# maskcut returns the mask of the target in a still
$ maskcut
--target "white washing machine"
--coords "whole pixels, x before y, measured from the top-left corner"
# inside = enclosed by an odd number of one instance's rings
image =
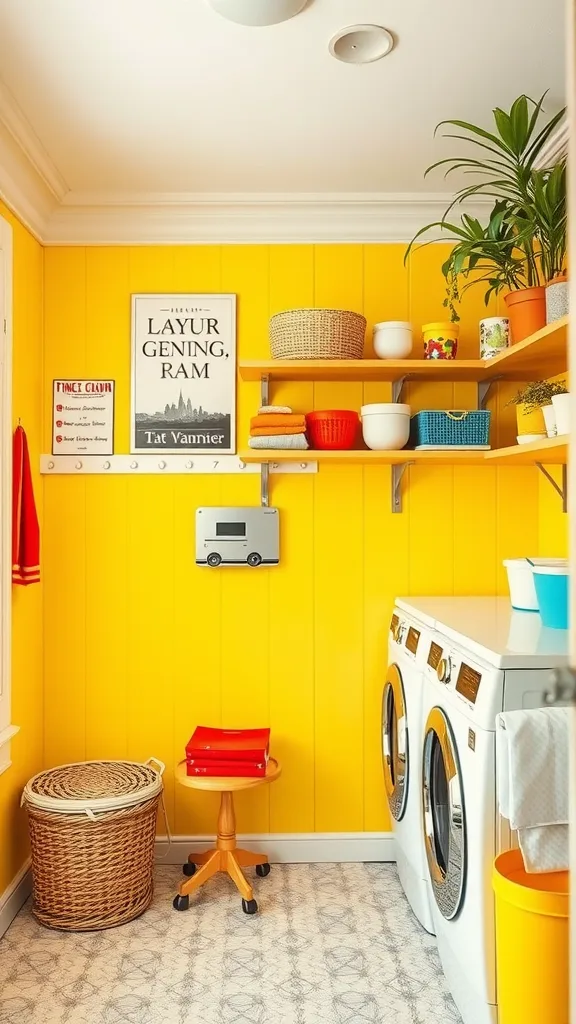
[[[434,599],[437,630],[431,639],[425,671],[423,699],[422,803],[425,847],[432,892],[432,915],[441,961],[451,993],[465,1024],[496,1024],[498,1018],[493,896],[491,879],[494,856],[499,852],[504,834],[504,848],[510,847],[510,836],[501,827],[496,805],[495,716],[500,711],[543,706],[551,669],[567,662],[568,632],[543,629],[538,615],[512,611],[508,599],[486,598]],[[430,607],[428,598],[422,602],[424,610]]]
[[[385,787],[396,843],[397,868],[404,892],[417,919],[426,930],[433,931],[430,901],[430,886],[427,880],[427,867],[421,825],[422,817],[421,794],[421,745],[423,673],[435,621],[425,614],[419,615],[412,610],[407,602],[399,600],[395,607],[390,626],[388,666],[382,701],[382,744]]]

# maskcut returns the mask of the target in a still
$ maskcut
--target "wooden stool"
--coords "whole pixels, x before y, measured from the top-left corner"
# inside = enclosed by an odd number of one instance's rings
[[[281,775],[281,767],[274,758],[269,758],[265,777],[222,777],[188,776],[184,760],[176,768],[176,781],[189,788],[221,792],[221,801],[217,829],[216,847],[206,852],[190,854],[183,870],[188,879],[180,885],[178,894],[173,901],[174,909],[183,911],[189,908],[189,894],[200,887],[204,882],[218,872],[226,872],[234,882],[242,896],[242,908],[246,914],[255,914],[258,909],[251,887],[241,868],[255,865],[258,876],[265,877],[270,870],[267,856],[236,848],[236,828],[233,793],[275,781]]]

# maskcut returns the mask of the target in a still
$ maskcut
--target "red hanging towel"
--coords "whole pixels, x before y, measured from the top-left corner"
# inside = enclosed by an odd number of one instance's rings
[[[40,581],[39,548],[39,526],[34,498],[27,439],[23,428],[18,425],[13,438],[13,511],[12,534],[12,583],[22,585],[28,585]]]

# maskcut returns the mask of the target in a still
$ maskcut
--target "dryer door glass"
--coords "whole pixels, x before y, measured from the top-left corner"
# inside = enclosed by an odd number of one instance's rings
[[[424,734],[423,767],[423,823],[428,867],[437,906],[446,919],[453,919],[461,908],[465,887],[467,855],[463,792],[458,754],[452,730],[448,719],[442,710],[436,706],[429,714]]]
[[[383,765],[386,791],[390,812],[395,820],[400,821],[405,813],[408,790],[408,735],[405,698],[402,676],[397,665],[389,666],[383,694],[382,711],[382,731]]]

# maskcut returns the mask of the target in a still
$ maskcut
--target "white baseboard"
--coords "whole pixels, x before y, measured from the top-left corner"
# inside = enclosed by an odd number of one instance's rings
[[[271,862],[280,863],[386,862],[396,861],[393,832],[359,832],[355,833],[300,833],[244,834],[238,836],[238,845],[266,854]],[[158,837],[156,841],[156,859],[168,864],[179,864],[185,862],[189,853],[201,851],[214,845],[214,836],[178,836],[173,836],[169,845],[165,836]]]
[[[5,891],[0,896],[0,938],[4,935],[30,895],[32,888],[32,880],[30,866],[30,860],[28,859]]]

